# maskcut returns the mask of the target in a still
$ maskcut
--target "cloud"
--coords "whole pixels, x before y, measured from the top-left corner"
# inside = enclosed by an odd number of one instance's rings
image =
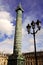
[[[0,51],[4,53],[12,53],[13,51],[13,44],[14,40],[13,42],[13,37],[12,37],[14,33],[15,27],[14,25],[13,27],[13,23],[11,23],[14,19],[14,18],[9,11],[10,11],[9,5],[6,3],[7,4],[3,4],[3,0],[0,0],[0,40],[1,40],[3,41],[0,41]],[[5,35],[7,35],[7,39],[6,36]],[[3,40],[3,39],[4,39],[5,40]]]
[[[34,48],[33,39],[31,35],[28,35],[27,31],[23,28],[22,31],[23,35],[22,33],[22,47],[21,51],[24,52],[29,52],[34,50]]]
[[[9,35],[12,34],[13,27],[11,23],[12,19],[11,15],[9,15],[11,14],[5,11],[1,11],[0,14],[0,32],[1,32],[5,33]]]
[[[13,24],[11,23],[14,19],[14,18],[11,14],[10,10],[10,6],[7,2],[6,4],[6,1],[0,0],[0,32],[7,34],[8,36],[12,34],[13,26]],[[5,4],[4,5],[4,3],[5,3]]]
[[[7,37],[7,39],[1,42],[0,45],[0,52],[12,54],[10,53],[13,53],[13,47],[14,39],[8,39]]]
[[[6,37],[4,35],[5,33],[8,37],[2,41],[0,43],[0,52],[6,53],[10,53],[8,54],[13,53],[13,38],[14,37],[10,38],[12,34],[13,35],[14,34],[15,26],[12,25],[11,21],[13,21],[12,17],[10,13],[6,11],[0,11],[0,31],[1,35],[0,38],[2,38],[2,39]]]
[[[23,35],[27,34],[27,30],[26,32],[24,28],[22,28],[22,35],[25,36]]]
[[[31,23],[33,19],[36,23],[37,19],[35,16],[36,15],[31,15],[29,16],[25,14],[24,17],[24,18],[23,22],[24,20],[23,24],[23,28],[27,29],[26,28],[27,24],[31,24]]]

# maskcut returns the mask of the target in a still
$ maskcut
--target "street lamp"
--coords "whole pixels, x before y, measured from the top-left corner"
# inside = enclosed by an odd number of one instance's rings
[[[35,35],[41,28],[41,24],[40,26],[41,23],[38,19],[37,22],[32,21],[30,26],[30,24],[29,23],[26,27],[29,35],[30,32],[33,36],[34,40],[34,47],[35,59],[35,65],[39,65],[37,63],[37,59],[36,50],[36,46]],[[30,30],[32,28],[33,30],[32,34]],[[37,26],[37,30],[35,30],[36,28]]]

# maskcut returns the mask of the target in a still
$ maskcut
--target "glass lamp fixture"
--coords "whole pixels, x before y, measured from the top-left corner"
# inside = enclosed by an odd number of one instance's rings
[[[29,35],[30,32],[30,28],[32,27],[28,24],[26,27]]]
[[[38,30],[42,29],[41,28],[41,23],[38,19],[36,23]]]
[[[32,21],[31,25],[34,30],[35,27],[35,23],[36,22]]]

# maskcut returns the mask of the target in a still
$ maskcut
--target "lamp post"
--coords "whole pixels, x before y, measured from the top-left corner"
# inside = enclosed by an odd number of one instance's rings
[[[32,21],[30,26],[30,24],[29,23],[26,27],[29,35],[30,32],[33,36],[34,40],[34,47],[35,59],[35,65],[39,65],[37,63],[37,59],[36,50],[36,46],[35,35],[41,28],[40,23],[41,23],[38,19],[37,22]],[[30,29],[33,29],[33,32],[31,33]],[[36,28],[37,26],[37,30],[35,30]]]

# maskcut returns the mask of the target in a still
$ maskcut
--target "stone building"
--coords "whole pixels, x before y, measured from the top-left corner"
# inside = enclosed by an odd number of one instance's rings
[[[23,56],[26,58],[24,60],[25,60],[25,65],[35,65],[35,57],[34,57],[34,52],[30,52],[30,53],[23,53]],[[8,65],[9,55],[8,54],[0,54],[0,65]],[[37,63],[38,63],[38,65],[43,65],[43,51],[37,52]],[[14,63],[13,59],[10,60],[13,61],[12,63]],[[12,55],[11,56],[12,56]],[[11,57],[12,58],[12,57]],[[14,58],[14,57],[13,58]],[[11,65],[12,65],[12,64]]]
[[[25,57],[25,65],[35,65],[35,57],[34,52],[29,52],[31,53],[23,53],[23,54]],[[37,65],[43,65],[43,51],[38,52],[36,53],[37,55]]]
[[[5,54],[0,53],[0,65],[7,65],[8,61],[8,56],[9,55]]]

